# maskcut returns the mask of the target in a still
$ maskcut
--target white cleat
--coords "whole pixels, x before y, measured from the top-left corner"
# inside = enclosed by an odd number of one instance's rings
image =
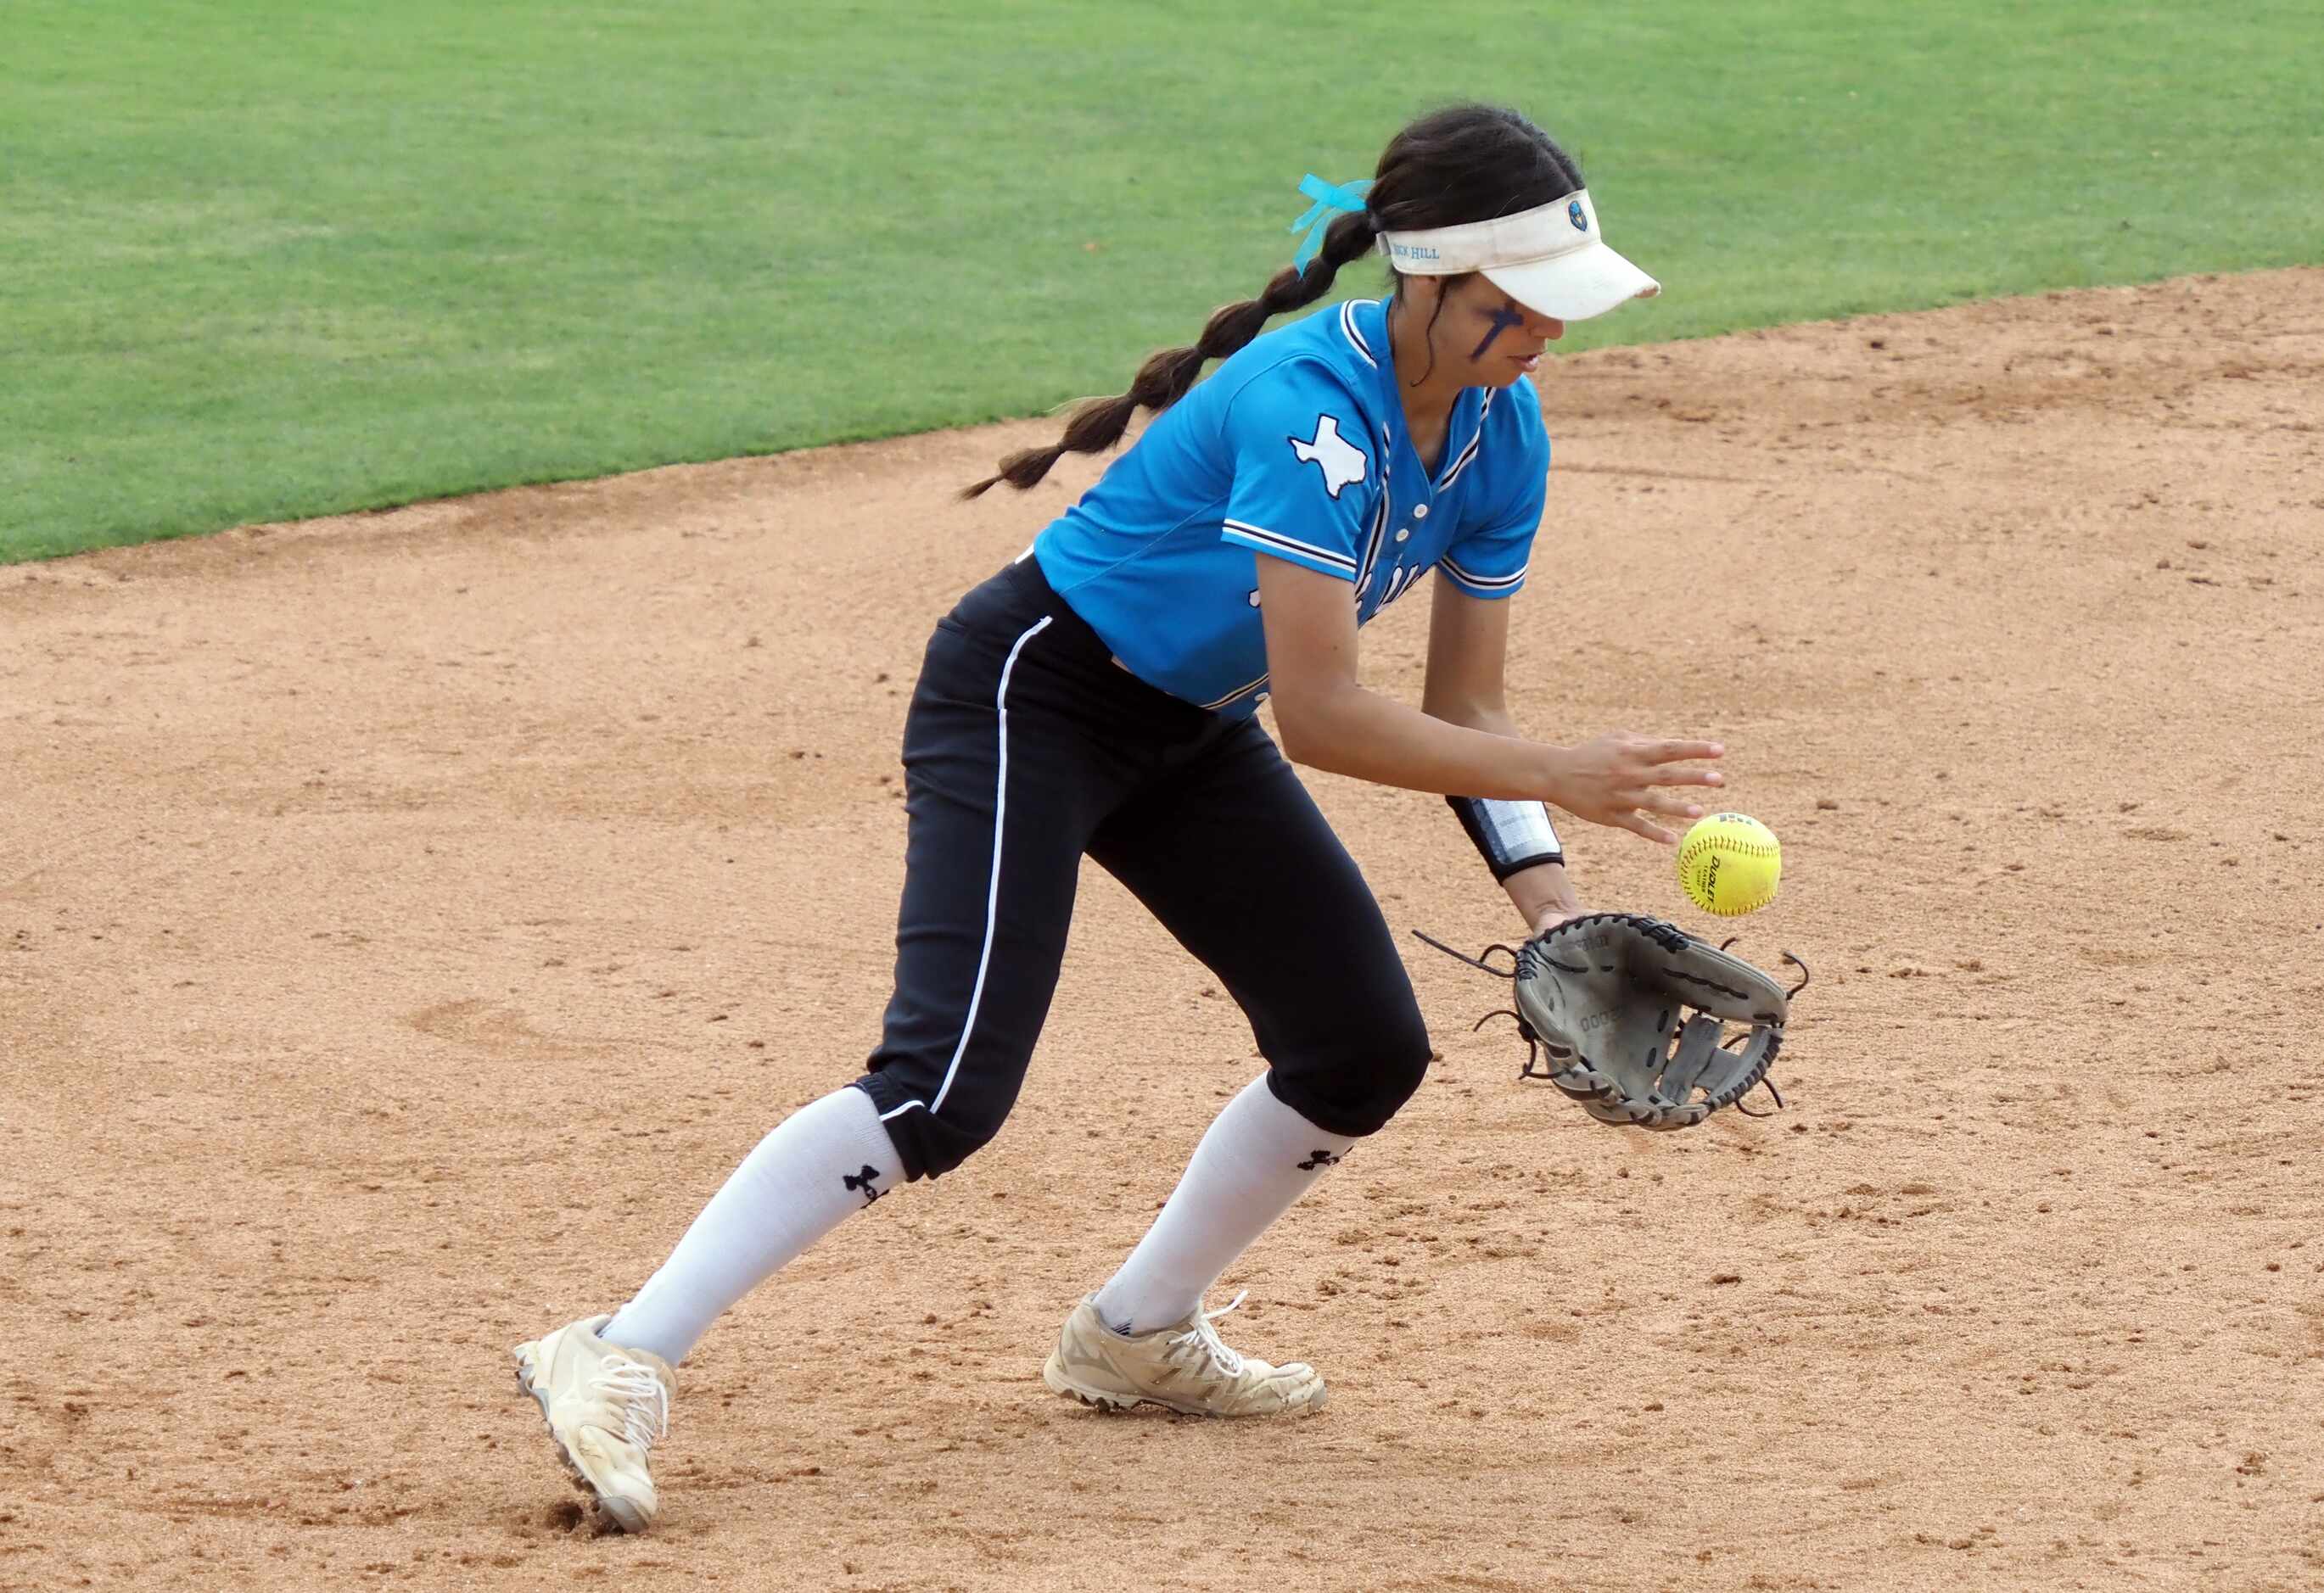
[[[1118,1410],[1146,1402],[1193,1415],[1242,1416],[1314,1413],[1323,1408],[1327,1394],[1323,1378],[1310,1365],[1296,1361],[1279,1367],[1241,1355],[1223,1344],[1213,1322],[1241,1303],[1241,1294],[1215,1312],[1197,1308],[1185,1320],[1149,1332],[1125,1336],[1105,1324],[1089,1296],[1069,1316],[1044,1367],[1044,1381],[1051,1390],[1102,1409]]]
[[[594,1496],[604,1518],[622,1532],[641,1533],[652,1524],[659,1505],[647,1460],[651,1445],[666,1435],[675,1374],[667,1363],[649,1351],[612,1345],[596,1335],[612,1320],[610,1312],[567,1325],[515,1348],[519,1387],[538,1402],[567,1469],[577,1485]]]

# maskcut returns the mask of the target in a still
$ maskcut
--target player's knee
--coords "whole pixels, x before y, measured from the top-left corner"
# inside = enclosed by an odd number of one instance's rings
[[[1417,1092],[1425,1080],[1434,1053],[1425,1026],[1416,1010],[1412,1013],[1408,1028],[1397,1037],[1394,1047],[1384,1054],[1386,1059],[1376,1067],[1373,1085],[1365,1102],[1368,1113],[1377,1119],[1376,1128],[1382,1127]]]
[[[908,1179],[936,1178],[956,1168],[997,1137],[1003,1119],[962,1118],[948,1112],[940,1119],[917,1107],[887,1120],[886,1125],[905,1167]]]
[[[1352,1137],[1364,1137],[1381,1129],[1419,1089],[1434,1054],[1425,1026],[1416,1006],[1379,1014],[1329,1051],[1277,1061],[1271,1078],[1277,1096],[1321,1128]]]
[[[920,1164],[918,1176],[934,1178],[954,1169],[997,1137],[1001,1124],[997,1121],[988,1124],[965,1124],[932,1120],[918,1127],[926,1129],[919,1137]]]
[[[923,1091],[908,1082],[904,1070],[890,1068],[874,1070],[858,1082],[872,1097],[908,1180],[937,1177],[957,1167],[997,1137],[1016,1099],[1016,1084],[986,1080],[982,1088]]]

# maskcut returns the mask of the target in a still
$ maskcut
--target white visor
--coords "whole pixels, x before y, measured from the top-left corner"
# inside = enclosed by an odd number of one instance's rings
[[[1652,297],[1660,291],[1657,281],[1603,243],[1590,195],[1584,189],[1536,208],[1503,217],[1446,227],[1406,232],[1383,231],[1379,245],[1397,272],[1414,275],[1448,276],[1479,272],[1516,300],[1536,312],[1569,322],[1599,316],[1634,298]]]

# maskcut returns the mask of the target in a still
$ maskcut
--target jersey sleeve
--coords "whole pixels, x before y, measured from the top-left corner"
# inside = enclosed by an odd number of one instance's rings
[[[1536,406],[1519,417],[1522,429],[1509,443],[1519,456],[1502,479],[1508,483],[1497,507],[1477,526],[1465,529],[1442,557],[1439,566],[1445,577],[1464,594],[1485,600],[1512,597],[1525,585],[1534,540],[1545,508],[1551,447]]]
[[[1255,377],[1230,400],[1224,420],[1225,439],[1232,455],[1233,479],[1223,516],[1222,539],[1354,583],[1359,568],[1359,530],[1379,485],[1378,445],[1350,390],[1322,364],[1303,361],[1277,365]]]

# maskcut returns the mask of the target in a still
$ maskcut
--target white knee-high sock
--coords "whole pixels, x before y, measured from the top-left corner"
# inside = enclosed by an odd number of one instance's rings
[[[1102,1320],[1120,1332],[1147,1332],[1186,1319],[1221,1273],[1355,1143],[1351,1138],[1323,1132],[1276,1098],[1263,1075],[1232,1100],[1204,1136],[1175,1191],[1151,1228],[1114,1277],[1098,1294],[1095,1305]]]
[[[813,1101],[788,1117],[753,1148],[689,1228],[670,1257],[600,1334],[609,1343],[650,1350],[674,1366],[681,1360],[716,1318],[771,1274],[902,1180],[902,1165],[869,1096],[852,1085]]]

